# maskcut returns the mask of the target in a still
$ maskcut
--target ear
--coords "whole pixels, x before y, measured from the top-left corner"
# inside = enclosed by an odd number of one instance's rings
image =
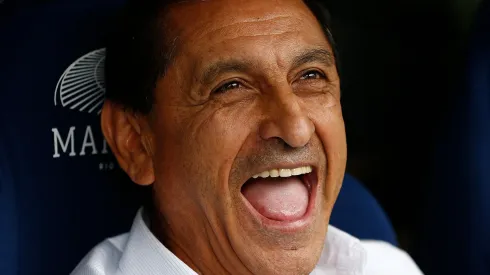
[[[153,140],[151,131],[146,117],[137,114],[116,103],[106,100],[102,109],[101,120],[102,130],[106,140],[117,160],[120,166],[129,176],[134,182],[140,185],[149,185],[153,183],[155,179],[153,165]]]

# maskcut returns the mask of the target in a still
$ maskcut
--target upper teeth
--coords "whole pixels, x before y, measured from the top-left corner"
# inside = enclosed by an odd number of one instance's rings
[[[291,169],[274,169],[267,171],[263,172],[253,176],[254,179],[261,177],[262,178],[266,178],[270,177],[274,178],[279,177],[288,177],[311,173],[312,171],[312,167],[310,166],[304,166],[306,167],[302,167]]]

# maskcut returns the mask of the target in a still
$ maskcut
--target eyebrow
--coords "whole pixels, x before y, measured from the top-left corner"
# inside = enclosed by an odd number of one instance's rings
[[[228,60],[226,61],[220,61],[213,64],[206,68],[202,74],[201,81],[206,84],[210,83],[221,74],[232,72],[238,72],[249,71],[254,65],[249,62],[238,60]]]
[[[307,50],[302,53],[293,59],[293,63],[292,64],[293,68],[295,68],[301,66],[301,65],[313,62],[318,62],[322,63],[328,67],[330,67],[334,65],[334,59],[335,59],[333,55],[329,50],[319,48],[317,49],[313,49]]]
[[[201,76],[201,82],[205,84],[209,84],[213,82],[218,76],[225,73],[236,72],[243,72],[252,70],[255,65],[248,61],[232,59],[233,60],[229,60],[219,61],[211,65],[204,70]],[[293,57],[292,68],[295,68],[308,63],[314,62],[318,62],[322,63],[328,67],[334,66],[334,58],[332,53],[328,50],[320,48],[315,49],[310,49],[303,52],[294,58]]]

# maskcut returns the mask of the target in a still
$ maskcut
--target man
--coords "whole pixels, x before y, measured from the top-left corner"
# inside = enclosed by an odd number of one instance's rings
[[[406,254],[386,244],[361,242],[345,233],[328,225],[331,212],[342,183],[346,162],[346,139],[340,103],[340,83],[329,31],[325,31],[309,7],[301,0],[265,0],[151,1],[130,2],[124,21],[119,26],[112,44],[108,47],[106,64],[107,98],[102,115],[103,132],[120,165],[136,184],[152,186],[153,202],[138,212],[130,233],[103,242],[85,257],[72,274],[377,274],[422,274]]]

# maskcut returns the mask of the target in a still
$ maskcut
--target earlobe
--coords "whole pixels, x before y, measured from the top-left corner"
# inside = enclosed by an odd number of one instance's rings
[[[110,146],[120,166],[134,182],[140,185],[149,185],[154,182],[153,155],[152,144],[149,142],[151,133],[145,118],[125,109],[120,105],[107,100],[104,104],[101,116],[101,120],[102,130],[109,146]]]

